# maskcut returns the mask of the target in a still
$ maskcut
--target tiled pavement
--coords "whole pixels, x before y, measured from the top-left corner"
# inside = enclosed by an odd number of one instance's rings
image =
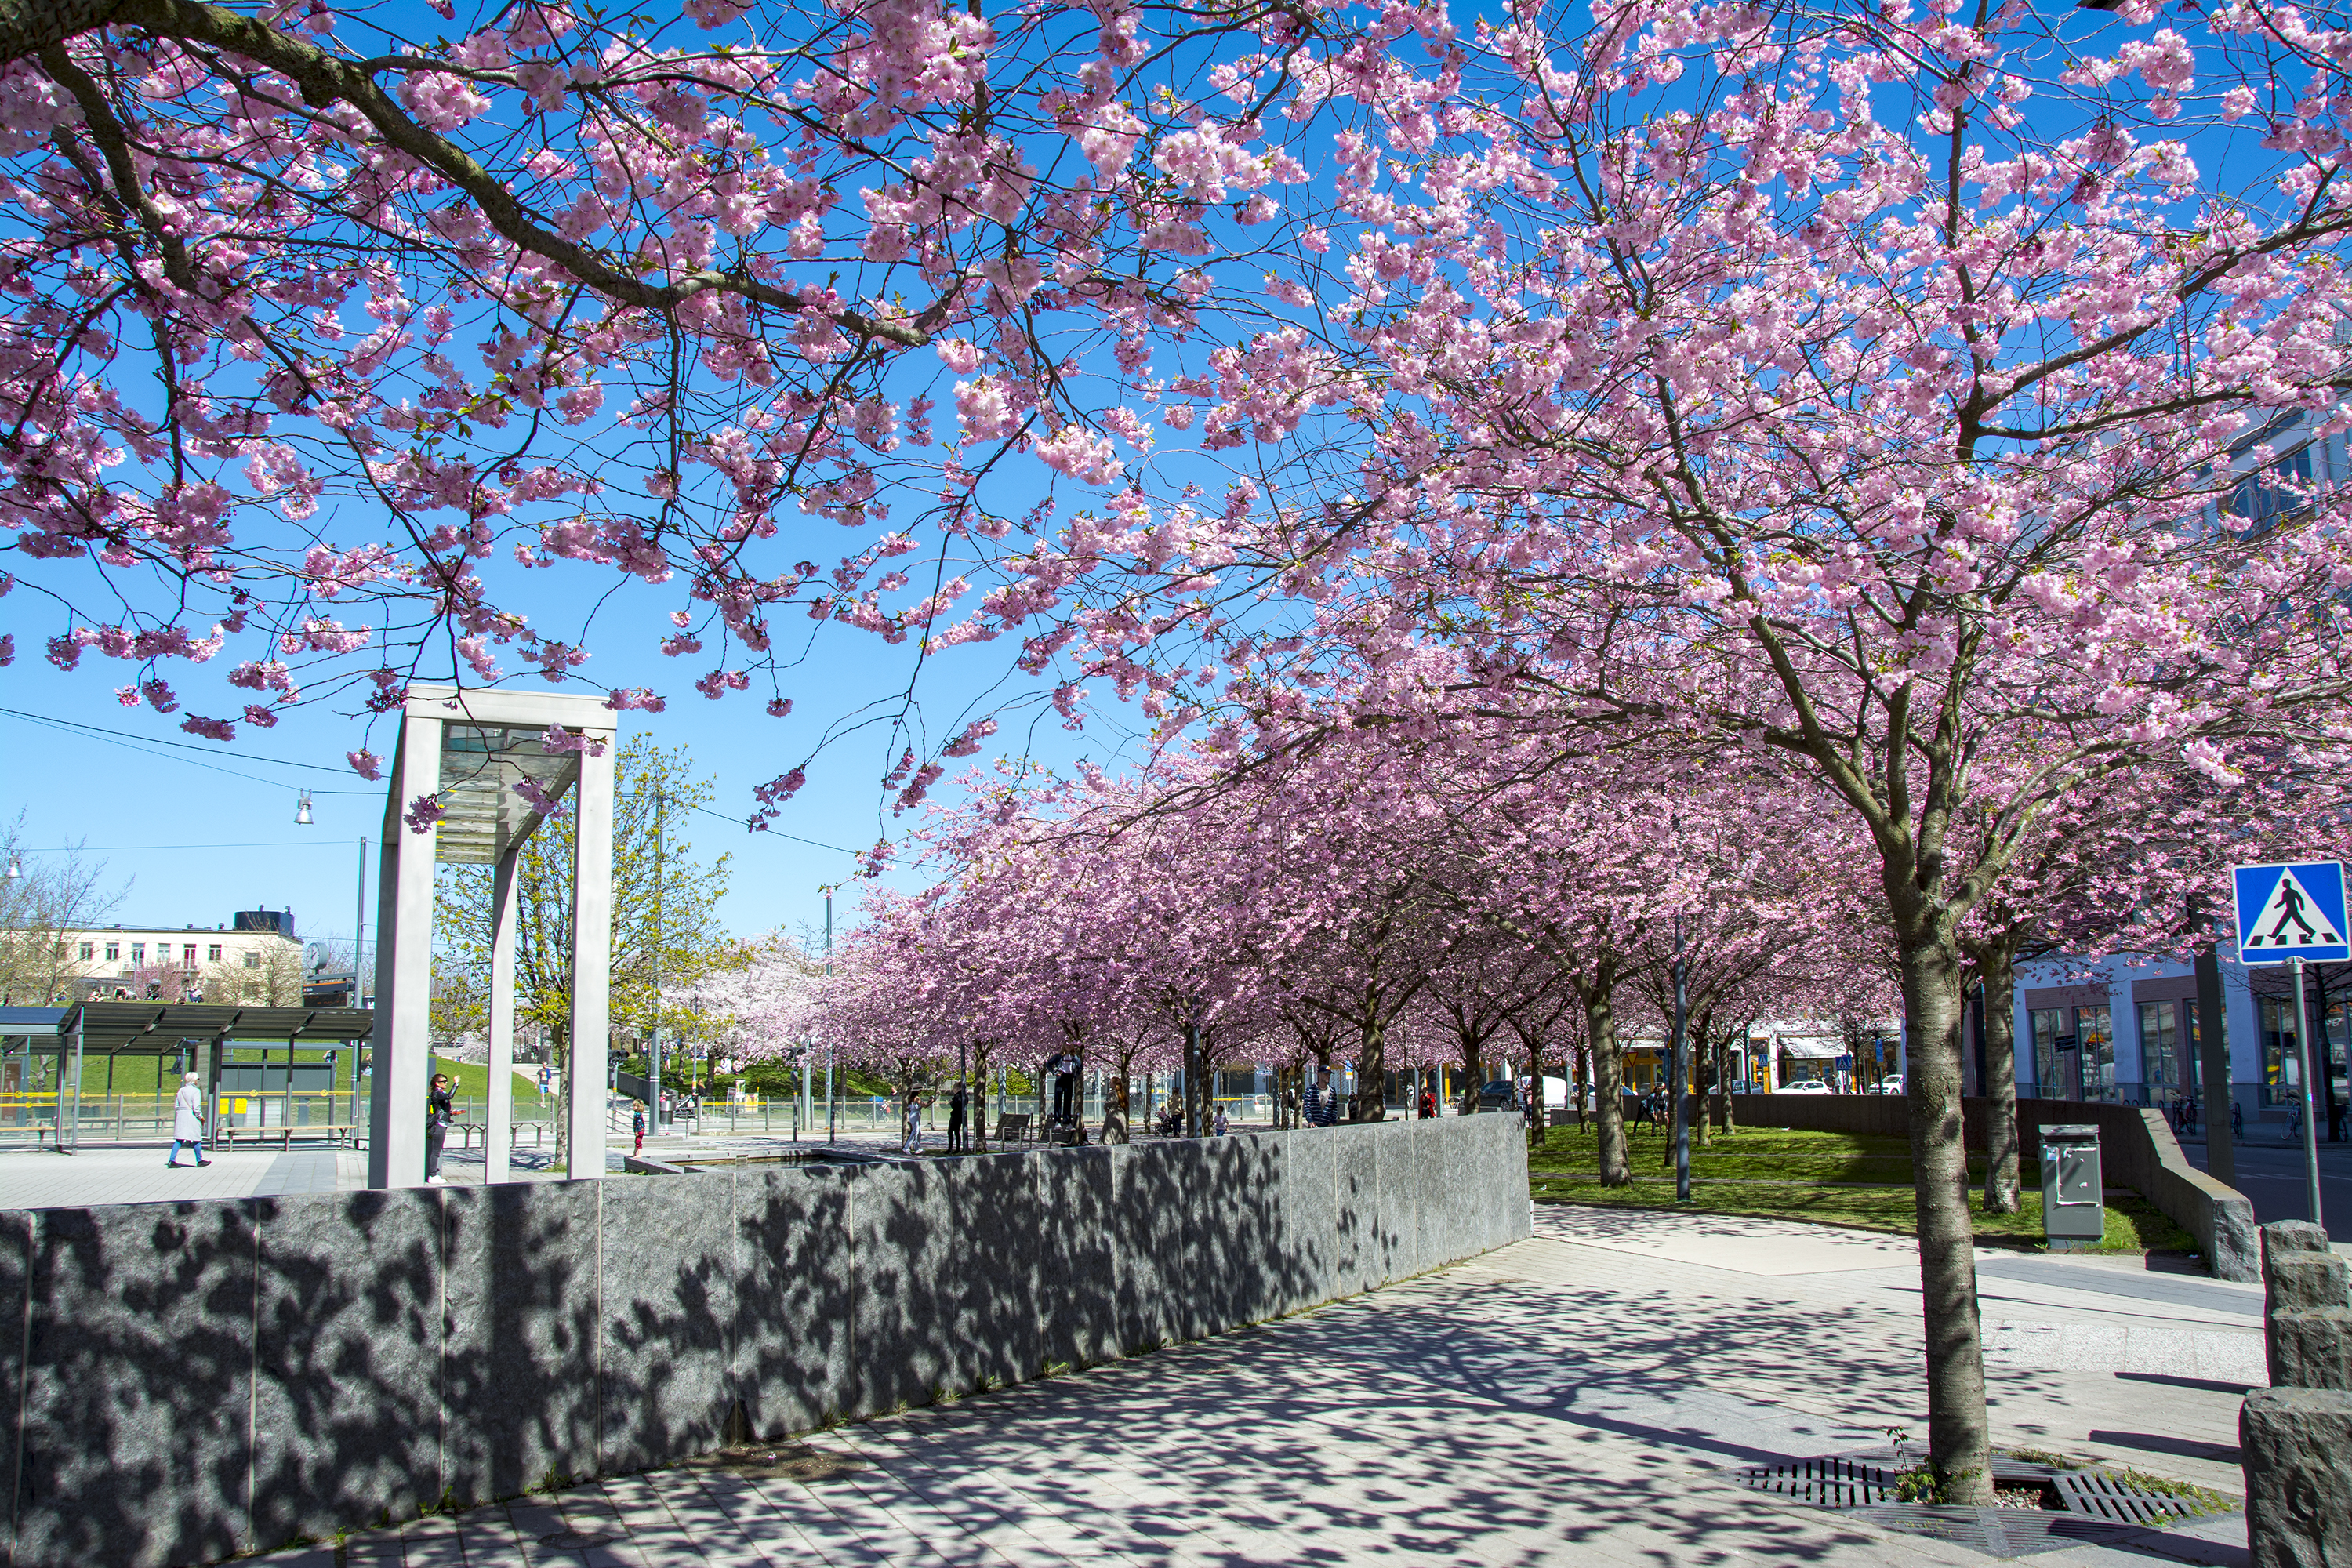
[[[1873,1445],[1895,1426],[1922,1434],[1915,1267],[1902,1244],[1788,1224],[1544,1207],[1535,1239],[1372,1296],[1194,1346],[820,1435],[812,1446],[849,1461],[829,1479],[752,1479],[699,1463],[631,1476],[261,1559],[280,1568],[730,1568],[755,1564],[1069,1564],[1086,1568],[1238,1568],[1244,1564],[1627,1565],[1976,1563],[1976,1552],[1762,1499],[1728,1484],[1728,1468]],[[1985,1317],[2011,1330],[1991,1370],[1999,1440],[2105,1457],[2234,1489],[2235,1387],[2225,1378],[2138,1367],[2174,1336],[2189,1336],[2214,1373],[2260,1364],[2247,1289],[2074,1259],[2021,1274],[1987,1255]],[[2245,1563],[2243,1520],[2231,1516],[2115,1544],[2074,1546],[2030,1559],[2053,1568],[2175,1562]]]

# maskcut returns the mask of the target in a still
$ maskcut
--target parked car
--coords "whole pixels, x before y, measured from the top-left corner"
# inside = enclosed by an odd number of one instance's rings
[[[1516,1110],[1521,1108],[1518,1088],[1508,1080],[1496,1080],[1484,1086],[1479,1092],[1475,1110],[1483,1112],[1496,1112]]]
[[[1875,1087],[1868,1092],[1883,1095],[1903,1096],[1907,1093],[1904,1074],[1893,1074],[1886,1077]]]
[[[1827,1094],[1832,1092],[1829,1084],[1818,1079],[1809,1079],[1784,1083],[1777,1092],[1785,1093]]]

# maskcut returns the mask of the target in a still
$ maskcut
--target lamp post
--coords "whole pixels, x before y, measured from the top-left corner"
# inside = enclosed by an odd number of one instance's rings
[[[829,1040],[825,1070],[825,1079],[828,1121],[828,1144],[837,1139],[837,1115],[835,1088],[835,1064],[836,1048]],[[824,889],[825,913],[824,973],[829,979],[832,973],[833,929],[833,889],[829,887]]]
[[[1688,1203],[1691,1197],[1687,1085],[1689,1081],[1686,974],[1682,919],[1678,914],[1675,921],[1675,956],[1672,973],[1674,1015],[1672,1087],[1677,1202]]]
[[[656,821],[654,879],[654,918],[651,937],[651,1019],[648,1034],[650,1122],[657,1136],[664,1125],[663,1062],[661,1037],[661,952],[664,914],[663,879],[667,794],[657,784],[654,793]]]

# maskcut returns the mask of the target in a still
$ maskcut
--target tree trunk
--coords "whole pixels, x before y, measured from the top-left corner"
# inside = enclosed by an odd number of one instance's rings
[[[1354,1104],[1354,1119],[1359,1122],[1382,1121],[1385,1117],[1385,1026],[1378,1023],[1368,1023],[1362,1026]]]
[[[1908,1131],[1914,1168],[1929,1413],[1929,1458],[1945,1503],[1990,1507],[1994,1501],[1963,1119],[1960,1028],[1961,963],[1957,943],[1941,931],[1921,935],[1901,932],[1900,970],[1909,1047]]]
[[[1581,1047],[1571,1052],[1568,1061],[1574,1076],[1570,1088],[1580,1136],[1586,1129],[1585,1101],[1590,1080],[1589,1047]]]
[[[1589,1048],[1591,1052],[1595,1077],[1598,1177],[1604,1187],[1628,1185],[1632,1179],[1620,1095],[1622,1067],[1613,1018],[1613,1002],[1606,977],[1583,995]]]
[[[1475,1110],[1477,1098],[1484,1086],[1483,1040],[1465,1037],[1462,1039],[1464,1049],[1463,1062],[1465,1084],[1460,1095],[1465,1113]]]
[[[1712,1122],[1716,1131],[1726,1133],[1730,1131],[1730,1109],[1728,1031],[1717,1035],[1712,1056],[1713,1094]]]
[[[1985,1029],[1988,1168],[1984,1205],[1987,1213],[2015,1214],[2021,1207],[2015,1043],[2014,976],[2015,942],[2003,941],[1989,944],[1976,953],[1982,984],[1981,1002]]]

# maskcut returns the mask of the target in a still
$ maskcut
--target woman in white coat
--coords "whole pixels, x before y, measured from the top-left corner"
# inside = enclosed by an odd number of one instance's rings
[[[195,1156],[194,1164],[206,1167],[211,1163],[203,1155],[204,1122],[204,1096],[199,1085],[199,1074],[190,1071],[174,1098],[174,1140],[167,1164],[171,1168],[179,1168],[178,1154],[184,1145]]]

